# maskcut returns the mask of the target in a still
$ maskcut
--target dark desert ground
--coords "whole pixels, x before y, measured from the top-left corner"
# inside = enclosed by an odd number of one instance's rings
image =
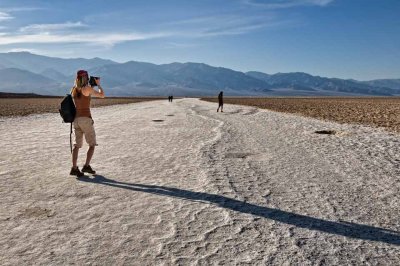
[[[367,97],[369,98],[341,97],[295,98],[230,98],[228,97],[224,99],[224,104],[234,104],[251,106],[281,112],[292,113],[314,118],[342,123],[348,123],[359,124],[377,127],[382,127],[390,131],[400,133],[400,97]],[[217,98],[203,98],[202,100],[217,102]]]

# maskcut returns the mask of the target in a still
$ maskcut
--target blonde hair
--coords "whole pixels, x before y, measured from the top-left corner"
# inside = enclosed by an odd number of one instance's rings
[[[79,99],[82,94],[82,88],[87,86],[88,84],[88,78],[86,77],[80,77],[76,78],[74,85],[71,90],[72,97],[73,96],[77,96]]]
[[[75,85],[73,86],[77,87],[82,88],[88,85],[88,78],[89,77],[84,76],[76,78],[75,83]]]

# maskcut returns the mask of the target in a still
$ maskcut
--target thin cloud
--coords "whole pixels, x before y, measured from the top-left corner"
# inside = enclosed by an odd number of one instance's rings
[[[119,43],[135,41],[151,40],[151,39],[180,37],[187,38],[206,38],[222,36],[237,35],[245,34],[265,28],[272,28],[290,25],[292,21],[279,19],[274,13],[270,13],[257,16],[225,15],[198,17],[164,24],[165,28],[163,30],[155,32],[126,32],[122,31],[116,32],[84,32],[76,31],[77,29],[90,28],[88,25],[80,21],[74,22],[69,21],[64,23],[48,24],[33,24],[22,27],[14,33],[10,32],[0,34],[0,46],[13,45],[22,45],[27,44],[31,45],[38,44],[47,44],[51,45],[60,44],[83,44],[89,46],[96,46],[110,48]],[[170,47],[175,46],[170,44]]]
[[[236,35],[247,34],[247,33],[261,29],[269,28],[273,28],[292,24],[292,22],[290,21],[279,21],[275,22],[265,23],[249,25],[244,25],[236,27],[220,28],[206,30],[196,35],[198,37],[210,37],[217,36]]]
[[[166,42],[165,48],[187,48],[198,47],[199,45],[198,43],[194,44],[195,43],[182,43],[172,42],[168,42],[167,44]]]
[[[0,8],[0,22],[2,21],[14,19],[14,18],[16,18],[9,13],[18,12],[30,11],[41,10],[45,8],[33,7],[10,7],[6,8]]]
[[[65,22],[67,23],[53,24],[34,24],[30,25],[20,28],[20,32],[45,32],[58,31],[74,29],[88,27],[87,25],[82,23],[83,22]]]
[[[10,7],[8,8],[0,8],[0,11],[7,12],[19,12],[30,11],[43,10],[46,8],[36,7]]]
[[[115,44],[124,42],[145,40],[159,38],[168,36],[168,33],[153,33],[149,34],[133,33],[112,33],[104,34],[106,33],[98,34],[94,33],[86,34],[58,34],[40,33],[38,34],[12,35],[8,34],[6,35],[0,36],[0,45],[21,44],[51,44],[74,43],[79,43],[92,45],[107,46],[114,46]]]
[[[43,8],[29,7],[11,7],[9,8],[0,8],[0,22],[2,21],[14,19],[15,17],[10,14],[11,13],[15,12],[28,11],[40,10]]]
[[[267,9],[280,9],[291,8],[301,6],[318,6],[323,7],[328,5],[329,4],[335,0],[282,0],[284,1],[278,0],[267,1],[255,0],[242,0],[243,3],[250,6],[259,7]]]
[[[5,12],[0,11],[0,21],[3,21],[13,19],[14,17],[9,14]]]
[[[215,16],[210,16],[193,18],[182,20],[171,22],[166,24],[172,25],[187,26],[198,26],[221,25],[233,25],[231,26],[253,23],[263,20],[271,20],[275,18],[274,16],[265,16],[267,15],[260,16],[256,16],[248,17],[237,15],[217,15]]]
[[[201,38],[202,37],[213,37],[231,35],[238,35],[247,33],[264,28],[269,28],[287,25],[291,21],[283,20],[278,20],[275,15],[271,13],[270,15],[248,17],[235,15],[216,16],[200,17],[177,21],[169,23],[170,26],[179,26],[178,32],[180,36]]]
[[[226,23],[235,19],[237,20],[239,16],[228,15],[224,15],[220,16],[211,16],[199,17],[174,21],[165,24],[170,25],[194,25],[222,23]]]

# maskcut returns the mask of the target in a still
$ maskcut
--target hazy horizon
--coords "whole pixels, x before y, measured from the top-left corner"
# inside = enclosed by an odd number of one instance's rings
[[[129,61],[137,61],[161,64],[194,62],[246,72],[251,71],[258,71],[270,74],[294,72],[303,72],[317,76],[359,80],[390,79],[400,79],[400,57],[400,2],[395,0],[380,2],[372,0],[356,0],[352,1],[338,0],[205,0],[189,2],[180,0],[166,2],[158,0],[148,1],[118,1],[111,5],[106,1],[89,1],[49,2],[42,0],[4,0],[0,5],[0,52],[9,52],[26,51],[40,55],[63,58],[92,58],[97,57],[123,63]]]

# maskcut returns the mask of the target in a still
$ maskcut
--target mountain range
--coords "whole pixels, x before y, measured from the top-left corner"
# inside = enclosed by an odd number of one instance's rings
[[[215,95],[222,90],[225,95],[240,96],[357,96],[363,95],[378,96],[387,96],[400,95],[400,79],[387,79],[364,81],[348,80],[315,76],[303,72],[269,74],[253,71],[245,73],[222,67],[215,67],[201,63],[174,63],[157,65],[151,63],[132,61],[121,63],[99,58],[87,59],[82,58],[66,59],[37,55],[27,52],[12,52],[8,53],[0,53],[0,92],[21,93],[33,93],[45,95],[64,95],[68,93],[73,84],[75,74],[78,69],[86,69],[90,75],[101,77],[102,84],[108,96],[163,96],[172,94],[176,96],[206,96]]]

